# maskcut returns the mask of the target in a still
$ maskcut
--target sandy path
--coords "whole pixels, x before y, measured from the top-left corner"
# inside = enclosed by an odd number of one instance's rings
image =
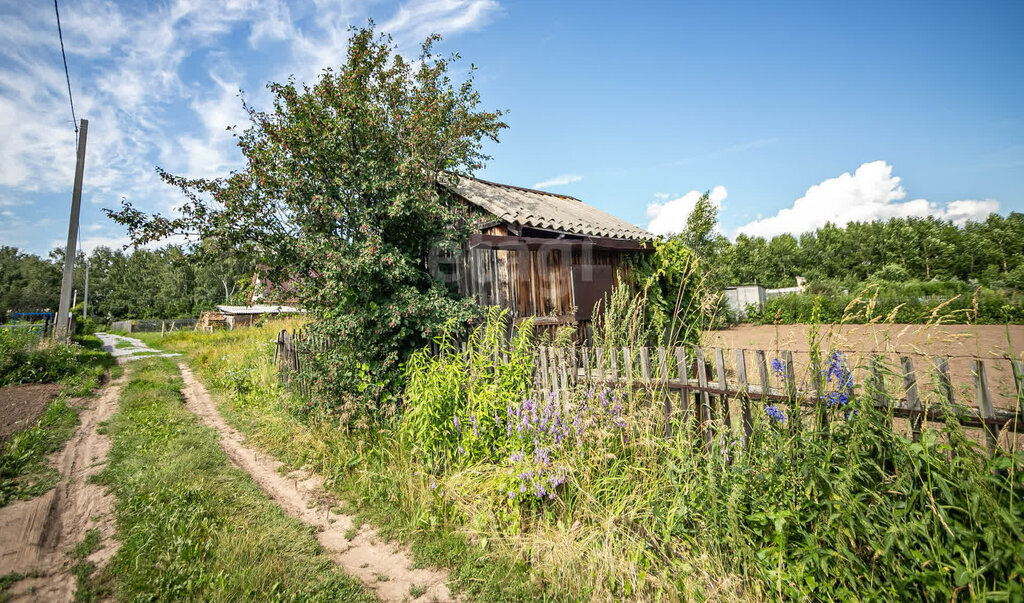
[[[86,400],[87,406],[79,412],[80,426],[61,451],[51,456],[50,462],[61,473],[56,488],[34,499],[14,502],[0,510],[0,575],[15,572],[32,576],[12,585],[6,592],[14,601],[70,601],[74,599],[76,580],[70,571],[69,551],[83,540],[88,531],[95,528],[100,531],[102,547],[87,559],[100,567],[116,553],[115,529],[112,514],[113,497],[100,485],[87,483],[88,479],[102,470],[111,444],[109,437],[96,432],[98,424],[109,419],[116,410],[124,377],[107,386],[99,397]]]
[[[243,435],[225,423],[205,388],[185,365],[179,364],[185,385],[186,407],[221,434],[220,445],[234,464],[252,476],[262,491],[290,515],[317,529],[317,538],[338,565],[347,573],[358,578],[383,601],[411,601],[410,589],[414,586],[427,588],[418,600],[429,601],[452,601],[453,597],[446,585],[449,572],[435,569],[414,569],[411,557],[407,550],[382,542],[373,528],[363,525],[349,541],[345,534],[355,526],[354,518],[331,510],[339,502],[323,490],[321,477],[296,470],[283,476],[279,470],[284,464],[245,445]]]

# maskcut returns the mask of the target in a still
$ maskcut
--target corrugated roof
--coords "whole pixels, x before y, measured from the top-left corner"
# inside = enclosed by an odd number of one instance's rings
[[[438,181],[451,191],[485,210],[501,220],[515,225],[552,230],[580,235],[633,240],[649,240],[654,237],[651,233],[570,196],[496,183],[468,177],[459,177],[456,185],[451,176],[443,175]]]

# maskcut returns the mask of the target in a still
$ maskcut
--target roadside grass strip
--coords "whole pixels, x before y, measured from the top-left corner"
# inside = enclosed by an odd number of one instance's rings
[[[260,492],[248,475],[232,466],[219,446],[216,431],[201,425],[183,404],[181,380],[175,363],[162,359],[148,359],[132,364],[118,411],[107,426],[113,442],[107,467],[98,478],[116,495],[115,514],[121,546],[114,558],[93,579],[110,583],[118,600],[232,600],[373,601],[373,597],[354,579],[338,569],[317,542],[309,528],[286,515]]]

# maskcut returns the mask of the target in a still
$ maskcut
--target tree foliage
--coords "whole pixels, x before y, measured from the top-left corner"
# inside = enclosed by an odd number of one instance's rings
[[[481,167],[488,158],[482,151],[484,140],[495,140],[504,126],[500,112],[483,111],[471,75],[458,84],[448,75],[451,60],[433,53],[438,36],[427,38],[416,63],[398,56],[389,37],[375,34],[372,25],[352,31],[347,60],[337,71],[326,69],[314,85],[269,84],[275,102],[268,113],[247,106],[251,124],[237,139],[246,163],[244,169],[218,180],[190,179],[160,172],[165,181],[181,189],[187,198],[177,216],[146,215],[127,202],[110,217],[127,226],[135,243],[158,240],[173,234],[193,235],[229,248],[248,244],[274,280],[291,279],[318,332],[334,337],[343,347],[321,373],[320,387],[380,402],[408,354],[451,321],[466,322],[476,311],[471,301],[457,299],[445,284],[431,280],[427,265],[432,250],[461,242],[469,233],[472,211],[449,196],[437,183],[438,176],[457,178]]]
[[[79,306],[85,301],[85,265],[89,263],[89,317],[105,322],[121,319],[153,319],[195,317],[201,312],[232,301],[244,302],[247,294],[242,285],[254,274],[255,264],[243,255],[195,254],[179,246],[170,245],[156,250],[139,249],[131,253],[100,246],[87,255],[80,252],[75,263],[73,286],[78,292]],[[6,321],[13,312],[55,311],[58,305],[63,264],[63,250],[55,250],[45,259],[4,246],[0,251],[0,312]]]

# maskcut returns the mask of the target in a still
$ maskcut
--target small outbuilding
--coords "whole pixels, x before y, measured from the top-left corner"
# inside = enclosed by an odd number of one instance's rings
[[[293,306],[277,305],[257,304],[246,306],[239,306],[221,305],[217,306],[219,313],[222,317],[224,326],[229,329],[250,326],[260,319],[266,317],[275,317],[283,315],[296,314],[302,311]]]
[[[474,297],[480,305],[495,305],[508,309],[514,318],[536,317],[536,324],[549,327],[577,323],[580,337],[586,338],[596,302],[612,290],[622,272],[628,270],[627,256],[652,252],[653,235],[645,230],[570,196],[465,177],[456,179],[444,176],[439,181],[453,196],[481,210],[483,215],[461,253],[440,258],[434,275],[456,283],[461,294]]]

